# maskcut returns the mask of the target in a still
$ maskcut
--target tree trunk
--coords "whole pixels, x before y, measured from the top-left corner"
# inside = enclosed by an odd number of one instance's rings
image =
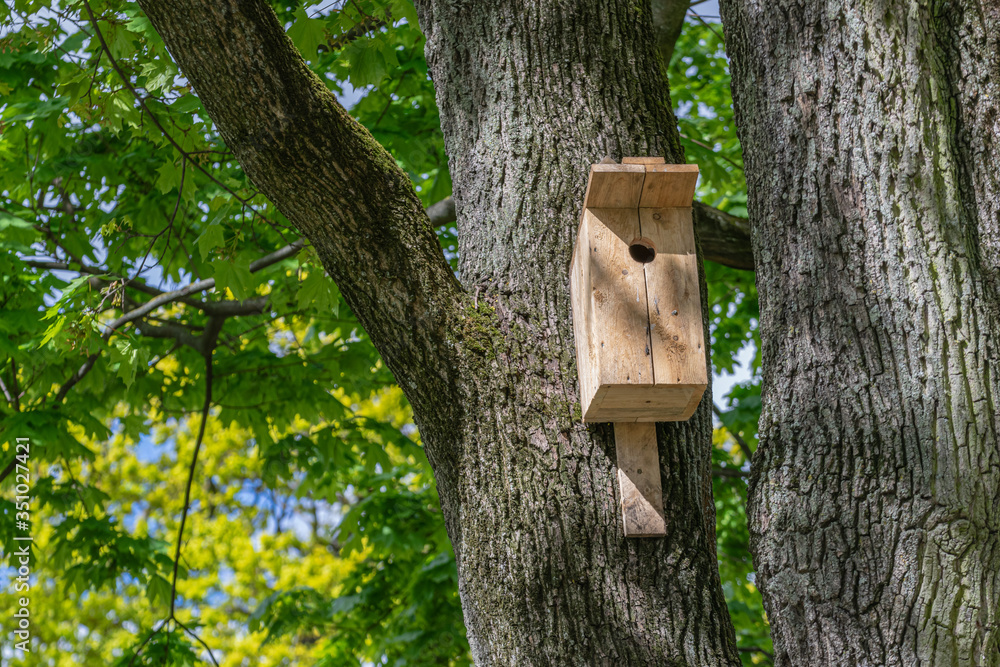
[[[744,150],[761,310],[764,379],[760,447],[754,461],[749,514],[754,557],[780,665],[1000,665],[1000,542],[1000,458],[997,435],[1000,430],[1000,357],[994,337],[1000,330],[1000,181],[996,164],[1000,86],[1000,11],[994,2],[724,0],[722,8],[732,66],[737,121]]]
[[[616,493],[613,434],[610,425],[584,427],[580,421],[568,282],[569,261],[581,210],[589,165],[607,156],[662,155],[670,162],[683,161],[667,92],[657,59],[647,5],[592,0],[577,2],[417,3],[441,115],[458,214],[461,280],[474,299],[465,309],[463,384],[465,415],[461,428],[459,476],[439,482],[459,565],[460,587],[473,655],[481,665],[738,665],[731,625],[719,586],[709,468],[711,416],[708,398],[690,422],[658,427],[668,535],[661,539],[624,539]]]
[[[606,155],[660,155],[681,162],[681,153],[646,2],[575,0],[417,3],[441,110],[457,206],[463,290],[454,283],[411,187],[382,148],[352,120],[302,62],[264,0],[145,0],[141,4],[252,181],[309,238],[411,401],[438,483],[445,520],[457,554],[460,590],[474,656],[481,665],[738,665],[734,635],[718,579],[710,479],[711,405],[707,397],[690,422],[658,426],[667,534],[663,539],[624,539],[617,501],[612,428],[581,425],[567,273],[589,166]]]

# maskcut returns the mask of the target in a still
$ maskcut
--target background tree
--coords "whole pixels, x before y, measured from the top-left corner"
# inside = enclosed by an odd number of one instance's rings
[[[479,623],[480,638],[519,624],[539,638],[531,648],[508,641],[480,661],[543,660],[659,659],[668,655],[698,663],[706,651],[733,660],[711,549],[714,517],[707,511],[709,404],[695,423],[660,435],[680,522],[670,540],[657,544],[627,543],[618,536],[608,429],[583,429],[564,408],[576,401],[562,255],[568,256],[587,164],[604,155],[659,153],[680,160],[648,13],[634,63],[622,69],[596,67],[597,48],[578,53],[551,29],[508,45],[507,62],[523,67],[536,38],[556,61],[562,50],[595,66],[580,81],[610,94],[573,118],[597,126],[605,112],[638,112],[639,134],[622,123],[589,137],[551,109],[532,124],[529,109],[581,74],[573,70],[543,85],[504,110],[526,120],[491,128],[507,141],[555,155],[552,163],[520,164],[517,149],[487,155],[514,180],[551,173],[545,189],[526,183],[475,213],[482,222],[459,227],[492,238],[482,221],[499,211],[501,245],[461,251],[464,294],[451,278],[456,252],[451,184],[416,19],[404,3],[278,8],[277,22],[259,5],[268,50],[295,75],[257,79],[252,53],[233,54],[247,76],[225,72],[235,99],[228,111],[257,156],[240,160],[272,172],[292,220],[315,239],[309,250],[281,212],[249,185],[222,128],[196,77],[182,78],[149,21],[133,7],[101,3],[55,7],[15,4],[0,63],[5,70],[3,150],[25,167],[5,173],[3,221],[8,411],[3,436],[34,435],[40,512],[53,532],[39,535],[40,577],[94,610],[71,654],[62,657],[74,616],[54,605],[36,642],[53,662],[119,654],[124,664],[192,655],[238,665],[265,635],[271,639],[260,660],[323,659],[334,665],[363,659],[435,664],[466,659],[454,593],[455,569],[433,501],[436,490],[406,415],[389,388],[391,380],[367,336],[381,343],[410,397],[441,408],[421,435],[438,432],[439,474],[473,474],[452,489],[452,538],[468,548],[472,582],[539,571],[538,579],[513,582],[524,598]],[[742,167],[728,111],[727,77],[716,27],[697,25],[681,37],[672,67],[683,141],[704,169],[700,197],[734,213],[741,213]],[[741,527],[741,469],[753,444],[755,390],[735,391],[739,404],[722,418],[741,441],[717,432],[715,484],[722,572],[734,620],[750,661],[766,660],[766,631],[760,624]],[[755,294],[744,274],[708,265],[716,366],[729,369],[753,325]],[[740,220],[701,205],[696,216],[707,255],[747,269],[746,235]],[[455,512],[480,496],[489,521],[520,529],[521,546],[456,538]],[[538,245],[545,261],[534,274],[511,259],[528,243],[532,215],[552,243]],[[454,384],[430,361],[455,353],[459,395],[406,384],[405,378]],[[404,175],[318,84],[320,80],[336,94],[360,97],[351,111],[394,156]],[[475,459],[477,446],[504,465],[515,496],[500,499],[489,465]],[[267,576],[308,552],[324,577]],[[491,22],[528,19],[497,7],[478,17],[494,39],[506,39]],[[567,34],[581,34],[599,25],[597,10],[567,16]],[[633,15],[610,6],[616,19],[608,44],[619,45]],[[301,112],[288,123],[247,109],[247,104]],[[524,610],[535,597],[587,615]],[[647,634],[609,638],[612,629],[633,627],[648,613]],[[444,349],[424,349],[440,332],[426,322],[444,316]],[[625,597],[634,575],[648,598],[641,606]],[[281,34],[283,28],[322,79],[314,79]],[[318,267],[321,259],[338,279],[351,309]],[[351,247],[334,244],[344,225],[358,231]],[[715,618],[703,617],[687,593],[713,604]],[[441,290],[449,300],[411,303],[427,290]],[[619,80],[637,80],[623,100],[612,99]],[[203,53],[193,50],[227,68],[217,42]],[[437,202],[429,211],[440,226],[434,238],[421,207]],[[268,566],[245,555],[273,547]],[[367,152],[356,164],[344,152],[359,145]],[[555,15],[541,7],[533,18],[546,26]],[[117,605],[117,616],[100,620],[102,605]],[[537,512],[556,523],[520,523]],[[425,262],[437,279],[406,268]],[[227,554],[210,546],[221,539],[234,544]],[[455,88],[451,109],[469,107]],[[536,216],[511,209],[520,198]],[[467,282],[470,269],[492,281]],[[275,170],[273,149],[288,150]],[[579,542],[597,534],[606,544]]]
[[[995,4],[916,2],[828,2],[798,3],[727,0],[722,3],[734,66],[734,90],[741,137],[746,148],[749,198],[760,292],[764,363],[763,412],[750,511],[754,553],[775,635],[777,664],[1000,665],[997,529],[998,388],[996,334],[999,330],[1000,184],[996,169],[1000,11]]]

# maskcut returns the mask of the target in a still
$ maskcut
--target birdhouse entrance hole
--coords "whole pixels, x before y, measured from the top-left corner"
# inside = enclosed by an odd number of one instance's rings
[[[651,240],[641,237],[632,240],[629,246],[629,254],[635,261],[643,264],[652,262],[656,256],[656,250]]]

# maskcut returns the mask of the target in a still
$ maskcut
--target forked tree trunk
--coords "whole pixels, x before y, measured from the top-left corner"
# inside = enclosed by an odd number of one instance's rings
[[[1000,89],[1000,10],[995,2],[723,0],[723,16],[732,63],[737,121],[745,153],[761,309],[764,379],[760,445],[754,465],[749,517],[756,566],[774,636],[777,665],[1000,665],[1000,450],[1000,358],[997,337],[1000,332],[1000,165],[997,160]]]
[[[252,181],[307,235],[412,403],[438,483],[444,515],[457,555],[461,596],[474,657],[482,665],[738,665],[734,637],[718,578],[709,467],[711,416],[708,398],[689,422],[658,427],[667,534],[663,539],[624,539],[615,485],[613,429],[580,424],[567,272],[590,164],[605,156],[656,155],[682,160],[668,93],[659,67],[648,4],[619,0],[417,2],[437,92],[457,201],[463,289],[456,286],[410,185],[382,148],[350,118],[306,67],[283,34],[266,0],[145,0],[141,4]]]

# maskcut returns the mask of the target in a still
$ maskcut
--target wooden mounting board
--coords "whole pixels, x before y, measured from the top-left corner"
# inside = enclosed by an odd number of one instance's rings
[[[614,427],[615,433],[617,465],[623,523],[625,537],[646,537],[661,536],[665,534],[665,526],[658,452],[655,423],[616,423]]]

